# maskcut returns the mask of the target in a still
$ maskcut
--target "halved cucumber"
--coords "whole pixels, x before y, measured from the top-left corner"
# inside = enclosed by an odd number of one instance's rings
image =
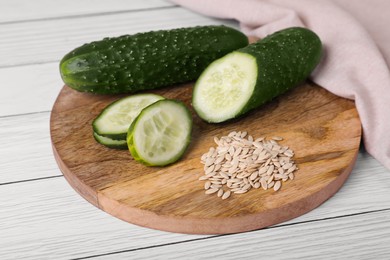
[[[193,105],[198,115],[202,118],[209,122],[221,122],[236,117],[244,108],[254,92],[258,72],[255,58],[247,54],[243,53],[234,52],[212,63],[201,76],[196,83],[193,93]]]
[[[126,140],[114,140],[110,138],[98,135],[98,134],[94,132],[93,134],[96,141],[105,146],[109,148],[118,149],[124,149],[122,150],[128,149],[127,143]]]
[[[153,94],[137,94],[120,99],[112,103],[105,108],[95,119],[92,124],[94,132],[101,136],[109,138],[115,140],[126,140],[127,131],[134,119],[138,116],[142,109],[155,102],[164,98],[161,96]]]
[[[195,84],[192,103],[195,110],[200,117],[206,121],[216,123],[235,118],[269,101],[290,89],[307,78],[319,62],[322,54],[322,45],[318,36],[309,29],[295,27],[282,30],[266,37],[264,39],[228,54],[210,64],[201,75]]]
[[[180,101],[166,99],[158,101],[143,109],[139,116],[134,120],[129,129],[127,137],[127,141],[130,152],[134,159],[143,163],[149,166],[163,166],[177,161],[184,153],[190,142],[192,127],[192,117],[187,107]]]

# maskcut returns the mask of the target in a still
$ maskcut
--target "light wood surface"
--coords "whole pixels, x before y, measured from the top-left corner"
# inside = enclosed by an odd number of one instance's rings
[[[239,119],[222,124],[209,124],[204,122],[192,111],[194,124],[191,145],[181,160],[167,167],[147,167],[133,160],[127,151],[119,151],[106,148],[97,143],[92,136],[91,122],[100,113],[103,108],[120,97],[97,95],[78,92],[66,86],[62,90],[53,107],[50,123],[54,154],[61,170],[72,187],[91,203],[109,213],[126,221],[143,226],[174,232],[209,234],[243,232],[276,224],[301,215],[316,207],[333,195],[342,185],[351,171],[358,152],[360,141],[360,122],[353,102],[339,98],[313,84],[305,83],[268,104]],[[226,135],[233,130],[247,132],[255,137],[266,136],[280,136],[286,139],[280,142],[295,151],[295,159],[299,168],[293,181],[284,183],[281,191],[254,189],[243,195],[235,194],[223,202],[219,197],[204,194],[203,183],[197,179],[203,175],[203,166],[200,162],[200,158],[213,144],[213,137]],[[184,101],[190,107],[193,83],[151,91],[165,97]]]
[[[0,79],[2,92],[0,98],[0,259],[8,259],[140,259],[235,259],[239,258],[262,259],[267,252],[267,259],[348,259],[387,259],[390,255],[389,217],[390,213],[390,172],[361,148],[353,171],[343,186],[335,195],[320,206],[302,216],[266,229],[231,235],[189,235],[160,231],[133,225],[115,218],[91,205],[72,189],[64,178],[54,159],[50,142],[49,124],[51,109],[63,85],[58,72],[58,63],[63,54],[78,44],[92,39],[100,39],[102,35],[111,31],[116,35],[126,32],[145,31],[160,27],[179,27],[184,24],[190,26],[201,24],[225,24],[239,28],[234,21],[210,19],[176,6],[159,8],[159,2],[170,4],[170,2],[136,0],[126,1],[126,8],[108,1],[91,5],[87,1],[69,0],[65,3],[52,4],[45,0],[34,1],[35,12],[31,12],[31,0],[5,0],[0,2],[0,19],[5,18],[0,24],[0,50],[1,54]],[[109,28],[114,18],[116,25]]]
[[[126,12],[111,12],[113,13],[94,16],[77,16],[70,19],[61,19],[37,20],[33,22],[10,23],[0,27],[1,42],[7,43],[7,48],[0,48],[0,68],[6,66],[16,66],[43,63],[55,62],[62,58],[67,52],[84,43],[99,39],[126,34],[132,34],[143,31],[155,30],[200,25],[221,24],[221,21],[200,16],[185,9],[179,8],[173,6],[150,9],[145,16],[146,8],[138,10],[130,10]],[[231,21],[224,21],[223,24],[238,27]],[[180,20],[180,24],[176,23]]]

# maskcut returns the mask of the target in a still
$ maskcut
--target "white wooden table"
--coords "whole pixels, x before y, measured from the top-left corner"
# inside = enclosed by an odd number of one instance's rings
[[[112,0],[108,1],[82,0],[52,1],[48,0],[1,0],[0,5],[0,226],[0,259],[73,259],[78,258],[111,259],[310,259],[350,258],[355,259],[390,259],[390,172],[361,148],[356,166],[347,182],[335,196],[313,211],[293,220],[260,230],[238,234],[206,236],[169,233],[140,227],[119,220],[94,207],[77,194],[66,181],[57,166],[52,154],[49,131],[49,120],[51,108],[63,84],[59,76],[58,63],[64,54],[83,43],[109,36],[115,36],[149,30],[209,24],[223,24],[239,27],[234,21],[216,20],[196,14],[171,3],[159,0]]]

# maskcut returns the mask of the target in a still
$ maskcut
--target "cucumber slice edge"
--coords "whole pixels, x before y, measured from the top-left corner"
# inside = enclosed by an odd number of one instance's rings
[[[129,150],[134,159],[148,166],[165,166],[171,164],[175,162],[183,156],[189,145],[191,140],[192,126],[192,117],[189,109],[185,106],[183,102],[177,100],[169,99],[164,99],[156,102],[143,109],[142,111],[133,122],[129,128],[127,139]],[[185,128],[186,134],[180,139],[182,140],[180,149],[176,150],[175,154],[171,154],[168,158],[166,158],[155,160],[151,160],[149,156],[144,152],[140,149],[146,144],[139,140],[143,139],[137,133],[138,127],[139,129],[141,123],[144,123],[145,120],[141,119],[148,113],[153,112],[151,111],[162,104],[160,103],[169,103],[174,104],[177,108],[181,109],[181,113],[183,118],[178,120],[176,124],[180,124],[187,123]],[[159,110],[162,111],[167,111],[167,108]],[[145,131],[139,131],[139,133],[143,133]],[[180,143],[179,144],[175,147],[179,147]]]
[[[127,143],[125,139],[123,140],[115,140],[107,137],[101,136],[95,132],[93,132],[93,135],[96,141],[101,144],[109,148],[116,149],[124,150],[128,149]]]
[[[108,113],[111,113],[114,108],[119,105],[141,97],[147,97],[155,99],[151,104],[157,101],[165,98],[157,94],[147,93],[143,93],[141,94],[136,94],[121,98],[111,103],[105,107],[97,117],[93,120],[92,125],[93,131],[99,135],[105,137],[115,140],[126,140],[127,133],[128,129],[131,124],[131,121],[126,127],[124,126],[116,131],[107,130],[104,125],[104,121],[108,115]],[[134,116],[134,120],[142,110],[143,108]],[[109,126],[111,124],[106,122]]]

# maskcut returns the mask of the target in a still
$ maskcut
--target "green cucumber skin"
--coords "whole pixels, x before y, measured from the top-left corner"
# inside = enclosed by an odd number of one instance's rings
[[[78,91],[102,94],[132,93],[148,89],[154,89],[174,84],[195,80],[210,63],[230,52],[248,45],[248,40],[246,36],[235,29],[224,26],[198,26],[188,28],[154,31],[105,39],[89,43],[77,48],[64,56],[60,63],[60,73],[65,84]]]
[[[119,144],[107,143],[101,140],[99,136],[95,131],[93,135],[94,137],[94,138],[98,143],[103,145],[108,148],[112,149],[123,150],[127,150],[128,148],[127,143],[123,144]],[[112,139],[114,140],[112,141],[118,141],[116,140]],[[125,142],[125,139],[124,140]]]
[[[308,29],[299,27],[292,27],[274,33],[255,43],[249,45],[236,51],[249,54],[256,58],[258,72],[256,85],[252,96],[242,110],[236,117],[244,114],[251,110],[260,106],[301,83],[308,77],[320,61],[322,56],[322,44],[320,38],[312,31]]]

